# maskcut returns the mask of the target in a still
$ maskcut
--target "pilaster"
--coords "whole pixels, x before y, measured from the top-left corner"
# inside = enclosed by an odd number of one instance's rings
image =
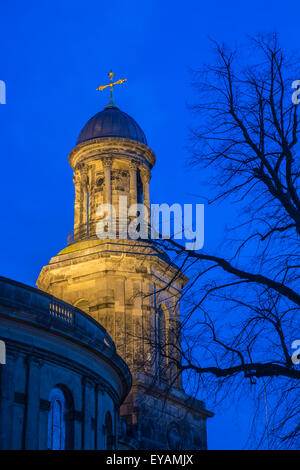
[[[32,356],[27,356],[26,360],[27,366],[27,398],[25,418],[25,449],[39,449],[39,424],[40,402],[40,371],[42,364],[40,360]]]
[[[112,158],[110,157],[105,157],[103,160],[104,176],[105,180],[106,194],[106,203],[108,204],[112,204],[112,189],[111,178],[112,162]]]
[[[12,429],[13,421],[14,393],[15,391],[14,387],[14,383],[15,365],[16,357],[15,353],[7,352],[6,355],[6,364],[0,365],[0,450],[7,450],[11,449],[13,428]]]
[[[149,171],[144,168],[142,168],[140,172],[143,186],[143,203],[147,210],[144,214],[144,220],[147,227],[149,227],[150,223],[150,195],[149,184],[151,177],[151,175]]]
[[[82,381],[83,391],[83,437],[82,448],[85,450],[91,450],[94,448],[94,444],[93,435],[94,431],[92,427],[92,419],[94,416],[94,408],[95,410],[93,392],[94,387],[94,383],[88,377],[84,377]]]

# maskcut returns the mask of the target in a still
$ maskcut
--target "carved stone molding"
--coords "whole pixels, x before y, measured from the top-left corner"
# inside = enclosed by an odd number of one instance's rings
[[[138,163],[136,160],[132,159],[129,163],[129,167],[131,171],[137,171]]]

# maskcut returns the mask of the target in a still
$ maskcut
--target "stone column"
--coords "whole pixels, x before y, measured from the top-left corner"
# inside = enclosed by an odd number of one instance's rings
[[[128,207],[129,207],[134,204],[137,204],[138,195],[137,194],[137,167],[136,163],[133,159],[129,164],[129,170],[130,182],[129,189],[129,198]],[[136,217],[136,212],[127,218],[129,219],[126,222],[128,228],[128,223]],[[128,233],[127,230],[126,228],[126,233]]]
[[[137,166],[135,162],[133,161],[131,161],[129,165],[130,183],[130,205],[138,203],[137,202]]]
[[[96,222],[95,224],[96,216],[96,211],[95,190],[95,170],[93,169],[90,174],[90,176],[89,180],[87,184],[87,197],[88,205],[87,209],[88,213],[88,230],[89,236],[91,236],[95,235],[95,228]]]
[[[96,400],[97,404],[96,409],[96,447],[99,451],[99,449],[103,450],[104,448],[104,436],[103,432],[104,418],[103,408],[104,402],[103,398],[104,396],[104,391],[101,385],[97,384],[96,387]]]
[[[150,197],[149,184],[151,177],[151,175],[149,171],[144,168],[142,168],[140,172],[143,186],[143,203],[144,205],[147,209],[147,213],[144,214],[144,219],[145,223],[148,228],[148,232],[149,234],[150,220]]]
[[[27,398],[25,418],[25,449],[39,449],[39,425],[40,403],[40,370],[42,362],[32,356],[28,356],[26,360],[27,364]]]
[[[81,178],[81,211],[82,215],[81,220],[81,234],[80,238],[84,238],[84,236],[87,236],[89,232],[89,223],[88,204],[87,199],[88,201],[88,178],[87,169],[83,167]]]
[[[0,365],[0,450],[10,450],[12,445],[13,421],[14,393],[14,382],[15,362],[16,358],[15,353],[6,352],[6,364]]]
[[[114,449],[118,449],[118,445],[119,427],[119,417],[120,419],[119,412],[119,408],[115,403],[114,406],[114,444]]]
[[[87,189],[88,181],[87,168],[81,165],[79,168],[75,169],[74,174],[73,180],[75,188],[75,194],[74,217],[74,241],[85,237],[87,233],[87,224],[88,218],[87,209],[88,211],[87,202],[87,196],[88,198]]]
[[[111,175],[112,163],[112,159],[111,157],[107,157],[103,159],[103,164],[105,181],[106,193],[106,201],[104,201],[108,204],[112,204],[112,194]]]
[[[74,237],[76,238],[80,225],[81,221],[81,188],[79,171],[75,169],[74,174],[73,181],[75,189],[75,193],[74,214]]]
[[[83,442],[82,448],[85,450],[92,450],[94,446],[93,445],[93,435],[92,422],[92,418],[94,414],[93,397],[93,391],[94,385],[92,381],[88,378],[84,377],[82,381],[83,387]]]

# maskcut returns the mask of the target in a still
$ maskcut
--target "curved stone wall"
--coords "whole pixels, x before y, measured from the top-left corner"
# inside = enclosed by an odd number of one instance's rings
[[[131,377],[128,367],[116,352],[115,345],[104,328],[90,317],[80,310],[37,289],[0,277],[0,340],[4,341],[6,348],[6,364],[0,365],[0,449],[45,449],[49,448],[90,449],[117,448],[119,408],[131,388]]]

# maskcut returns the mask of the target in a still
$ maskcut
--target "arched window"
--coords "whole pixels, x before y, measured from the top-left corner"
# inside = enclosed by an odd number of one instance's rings
[[[72,449],[73,443],[72,399],[61,387],[57,386],[51,390],[49,398],[50,404],[50,408],[48,416],[48,449],[57,450]]]
[[[48,449],[57,450],[61,450],[65,449],[65,422],[64,418],[65,406],[65,399],[64,394],[60,388],[56,387],[51,391],[50,396],[50,407],[48,419]]]
[[[109,411],[106,413],[105,422],[105,447],[107,450],[111,450],[114,449],[114,445],[113,428],[111,413]]]

